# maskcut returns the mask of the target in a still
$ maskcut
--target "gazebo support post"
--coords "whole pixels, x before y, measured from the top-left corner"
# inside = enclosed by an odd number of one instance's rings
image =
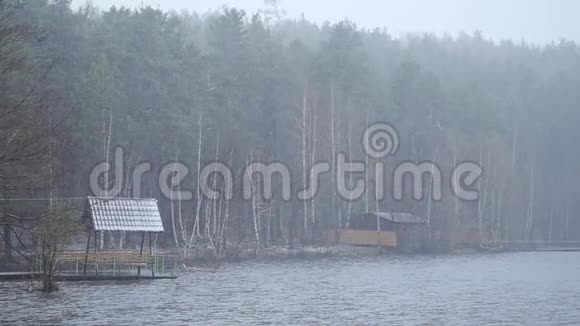
[[[153,256],[152,243],[152,234],[153,233],[149,232],[149,243],[150,259],[152,259],[152,268],[151,266],[152,274],[153,279],[155,276],[155,261]]]
[[[140,257],[141,257],[143,253],[143,249],[145,237],[145,232],[142,233],[142,238],[140,250]],[[138,269],[138,275],[142,274],[141,273],[141,267],[139,264]],[[139,263],[141,263],[140,261]]]
[[[83,275],[86,275],[87,268],[88,256],[90,248],[91,235],[92,233],[90,229],[88,232],[88,236],[87,243],[85,259],[84,260]]]
[[[381,216],[377,215],[377,239],[378,243],[377,243],[379,251],[380,251],[381,247],[381,222],[380,217]]]
[[[95,229],[94,236],[94,242],[95,246],[94,250],[95,256],[95,275],[99,276],[98,275],[98,239],[99,231],[96,231]]]

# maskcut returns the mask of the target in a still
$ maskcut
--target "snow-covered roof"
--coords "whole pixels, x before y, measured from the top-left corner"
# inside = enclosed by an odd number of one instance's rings
[[[362,215],[372,215],[380,217],[382,219],[388,220],[395,223],[422,223],[425,221],[420,217],[415,216],[409,213],[391,212],[368,212]]]
[[[96,231],[121,231],[144,232],[163,232],[164,230],[162,221],[156,199],[115,198],[106,198],[88,197],[89,212],[92,228]]]

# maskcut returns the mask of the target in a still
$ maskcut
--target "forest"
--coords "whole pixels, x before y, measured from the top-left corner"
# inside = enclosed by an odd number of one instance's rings
[[[192,170],[176,187],[192,190],[194,199],[166,198],[161,194],[155,173],[145,174],[139,190],[128,177],[120,181],[113,171],[105,177],[104,184],[122,183],[121,197],[157,197],[166,229],[156,240],[157,247],[176,248],[185,259],[194,248],[211,245],[217,258],[226,254],[214,243],[250,243],[260,249],[276,242],[293,246],[324,243],[324,231],[345,226],[353,214],[371,211],[407,212],[425,218],[434,234],[451,234],[475,230],[491,240],[580,240],[579,202],[580,186],[580,152],[574,144],[580,135],[580,49],[576,43],[564,39],[541,45],[519,40],[489,40],[479,30],[451,37],[420,34],[395,37],[386,29],[361,28],[348,20],[318,24],[305,19],[285,19],[273,5],[256,14],[230,7],[208,13],[166,12],[151,8],[98,8],[89,4],[73,10],[69,0],[0,0],[0,233],[7,251],[29,252],[37,242],[30,240],[42,213],[54,206],[84,208],[81,198],[91,195],[88,178],[96,164],[112,161],[116,148],[123,148],[123,168],[129,172],[142,162],[149,162],[155,172],[169,162],[181,162]],[[381,160],[388,172],[401,162],[433,162],[444,171],[444,184],[450,183],[449,172],[461,162],[477,162],[484,171],[477,183],[478,201],[460,201],[446,186],[441,200],[412,198],[375,200],[371,191],[358,200],[348,201],[337,196],[333,176],[323,175],[318,193],[311,201],[282,200],[278,194],[269,200],[260,195],[260,180],[256,180],[251,200],[205,198],[199,190],[199,169],[210,162],[224,162],[239,174],[249,161],[282,162],[290,168],[295,187],[306,187],[306,173],[317,161],[333,162],[339,152],[352,160],[374,163],[362,150],[361,137],[368,126],[382,120],[397,128],[401,145],[396,155]],[[136,240],[121,233],[106,234],[102,245],[112,247],[131,246]],[[371,171],[362,175],[371,185],[376,178]],[[212,178],[214,188],[219,189],[223,180]],[[420,181],[429,186],[433,182],[426,177]]]

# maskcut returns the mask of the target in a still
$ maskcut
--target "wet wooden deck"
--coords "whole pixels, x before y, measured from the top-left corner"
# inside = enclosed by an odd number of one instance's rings
[[[56,278],[60,281],[70,282],[83,281],[127,281],[150,280],[176,279],[177,275],[173,274],[161,275],[127,275],[119,274],[115,275],[111,273],[103,273],[98,275],[93,274],[89,275],[75,274],[61,274]],[[41,275],[40,273],[24,272],[14,272],[12,273],[0,273],[0,281],[22,281],[35,280],[39,279]]]

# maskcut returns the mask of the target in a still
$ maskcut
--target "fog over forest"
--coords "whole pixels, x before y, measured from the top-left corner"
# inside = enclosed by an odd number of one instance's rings
[[[261,12],[247,12],[240,8],[219,8],[210,12],[169,12],[146,6],[134,8],[84,6],[71,8],[70,1],[6,1],[1,1],[5,24],[3,65],[2,124],[4,155],[0,157],[3,176],[17,175],[3,179],[4,197],[77,198],[95,193],[90,174],[99,163],[117,161],[124,169],[106,174],[103,183],[121,189],[115,195],[157,197],[167,231],[159,236],[159,245],[174,247],[185,257],[190,247],[200,242],[219,243],[234,239],[262,247],[274,241],[309,243],[324,242],[327,230],[349,226],[352,217],[361,212],[380,211],[406,212],[421,217],[429,229],[429,237],[447,237],[477,233],[481,239],[523,240],[543,239],[580,239],[578,209],[580,154],[574,149],[579,115],[580,56],[576,42],[564,40],[538,46],[517,40],[491,41],[481,32],[459,34],[455,38],[423,34],[395,37],[386,30],[361,28],[351,19],[321,24],[303,18],[285,19],[277,2],[263,3]],[[279,198],[284,182],[272,184],[279,197],[263,198],[259,179],[248,198],[239,198],[245,185],[235,182],[233,201],[207,197],[198,190],[205,184],[201,167],[217,160],[229,166],[236,177],[248,175],[243,168],[249,162],[283,162],[291,173],[292,192],[308,187],[310,172],[319,160],[329,162],[333,171],[342,166],[334,161],[339,152],[358,162],[385,164],[384,179],[377,170],[367,169],[361,178],[369,185],[363,196],[347,200],[339,191],[333,174],[322,175],[317,195],[309,200]],[[390,123],[398,133],[401,148],[389,158],[365,156],[360,138],[367,128],[380,120]],[[427,196],[412,198],[413,189],[406,187],[404,198],[397,198],[397,167],[406,161],[435,163],[442,176],[417,180]],[[461,162],[477,162],[485,174],[470,187],[481,194],[475,201],[456,197],[452,188],[465,180],[451,177],[453,169]],[[170,161],[183,162],[188,169],[179,185],[192,195],[167,195],[156,174]],[[147,161],[154,173],[145,174],[138,188],[129,174]],[[110,233],[100,246],[123,247],[125,234]],[[210,185],[224,193],[230,188],[215,176]],[[30,214],[39,207],[14,205],[19,214]],[[412,28],[433,28],[422,25],[419,12]],[[351,185],[362,176],[350,173],[346,184]],[[374,196],[378,187],[387,190],[385,199]],[[442,199],[433,192],[441,179]],[[448,20],[450,30],[463,20]],[[361,12],[378,12],[361,5]],[[540,14],[537,7],[526,19]],[[123,156],[117,156],[116,147],[123,148]],[[560,24],[565,24],[567,15],[561,15]]]
[[[0,324],[5,325],[319,325],[580,325],[580,151],[577,144],[580,137],[580,1],[516,0],[383,0],[241,0],[237,1],[133,0],[0,0]]]
[[[563,0],[555,2],[540,0],[514,0],[510,1],[494,0],[483,1],[469,0],[448,0],[432,1],[412,0],[408,1],[396,0],[368,0],[356,1],[348,0],[320,1],[298,0],[280,0],[277,6],[285,18],[300,18],[302,14],[308,19],[320,23],[327,21],[336,22],[348,18],[362,27],[371,28],[384,27],[397,37],[403,33],[433,33],[440,36],[446,34],[456,35],[461,31],[469,33],[479,30],[487,37],[497,40],[505,39],[522,40],[543,44],[562,39],[580,40],[580,31],[577,15],[580,10],[580,2],[572,0]],[[242,9],[252,13],[262,10],[266,7],[263,0],[200,0],[196,1],[180,0],[91,0],[94,4],[105,9],[111,6],[126,6],[134,8],[147,5],[166,10],[191,10],[202,13],[220,8],[225,5]],[[73,0],[73,6],[83,5],[87,0]]]

